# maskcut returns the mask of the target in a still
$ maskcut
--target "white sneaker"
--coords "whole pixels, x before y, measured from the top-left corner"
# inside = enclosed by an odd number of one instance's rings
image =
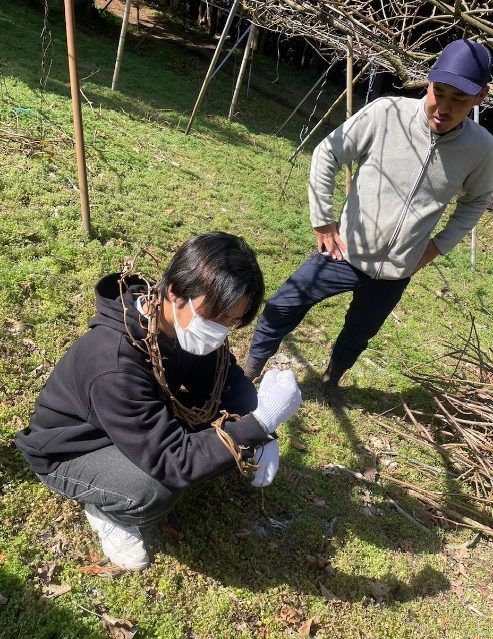
[[[97,507],[91,504],[85,504],[85,514],[92,529],[97,532],[104,552],[111,562],[120,567],[131,570],[141,570],[148,566],[149,562],[149,557],[146,551],[142,535],[137,527],[127,526],[116,523],[110,519]]]

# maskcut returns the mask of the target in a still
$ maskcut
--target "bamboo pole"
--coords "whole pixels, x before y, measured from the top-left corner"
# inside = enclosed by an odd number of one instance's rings
[[[235,110],[247,64],[250,56],[253,42],[255,35],[256,28],[253,22],[251,24],[247,42],[245,46],[244,53],[231,103],[228,118],[228,123],[232,120]]]
[[[208,86],[213,72],[227,36],[237,9],[241,0],[234,0],[234,3],[231,9],[217,46],[210,64],[194,107],[189,121],[185,131],[185,135],[188,135],[206,92]]]
[[[126,0],[122,24],[121,28],[119,41],[112,82],[111,90],[114,91],[116,88],[119,77],[125,42],[126,34],[128,26],[132,0]]]
[[[346,95],[347,89],[345,89],[334,102],[325,114],[314,127],[306,137],[305,137],[297,148],[289,158],[289,162],[293,162],[301,150],[314,135],[318,130],[330,117],[337,106],[342,102]],[[352,84],[354,85],[367,70],[372,65],[369,61],[354,78]]]
[[[347,46],[347,62],[346,85],[346,119],[350,118],[353,113],[353,39],[350,34],[347,38],[348,45]],[[352,177],[352,165],[350,162],[346,167],[346,196],[348,195],[351,187]]]
[[[68,60],[70,81],[74,128],[74,138],[76,149],[77,165],[82,217],[84,229],[89,238],[91,236],[90,214],[84,141],[79,82],[77,63],[77,58],[75,32],[75,23],[74,4],[73,0],[64,0],[67,44]]]

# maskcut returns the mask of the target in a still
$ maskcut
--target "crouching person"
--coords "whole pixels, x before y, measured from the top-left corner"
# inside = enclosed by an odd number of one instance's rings
[[[150,563],[140,528],[155,523],[173,508],[185,489],[198,482],[219,475],[237,465],[243,473],[254,472],[253,485],[262,486],[271,483],[280,461],[275,429],[296,412],[302,399],[292,371],[269,371],[257,392],[229,351],[227,336],[232,329],[246,326],[255,317],[264,294],[263,278],[252,249],[239,237],[217,232],[195,237],[181,246],[170,262],[160,282],[153,284],[128,270],[104,277],[96,287],[96,314],[89,324],[90,328],[58,362],[40,394],[28,428],[17,435],[16,444],[39,479],[58,494],[82,503],[90,526],[97,532],[104,552],[112,562],[124,568],[140,570]]]

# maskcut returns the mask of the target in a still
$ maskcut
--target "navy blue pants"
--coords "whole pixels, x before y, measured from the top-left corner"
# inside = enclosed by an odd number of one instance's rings
[[[297,327],[307,313],[315,304],[340,293],[352,291],[353,297],[345,317],[344,325],[333,347],[332,357],[342,369],[349,369],[368,345],[368,341],[376,334],[401,297],[410,279],[390,280],[375,280],[352,266],[344,260],[338,261],[316,252],[295,271],[267,303],[263,312],[257,323],[250,349],[250,356],[257,360],[265,360],[276,353],[283,338]]]

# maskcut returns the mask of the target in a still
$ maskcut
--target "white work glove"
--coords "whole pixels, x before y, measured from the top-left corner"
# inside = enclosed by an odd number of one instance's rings
[[[279,468],[279,447],[278,440],[276,439],[269,442],[256,450],[252,461],[259,466],[251,483],[253,486],[260,487],[264,487],[271,484]]]
[[[279,425],[289,419],[298,409],[301,403],[301,393],[294,376],[292,370],[286,370],[272,369],[266,373],[261,382],[258,391],[258,406],[252,413],[257,420],[267,433],[273,433]]]

